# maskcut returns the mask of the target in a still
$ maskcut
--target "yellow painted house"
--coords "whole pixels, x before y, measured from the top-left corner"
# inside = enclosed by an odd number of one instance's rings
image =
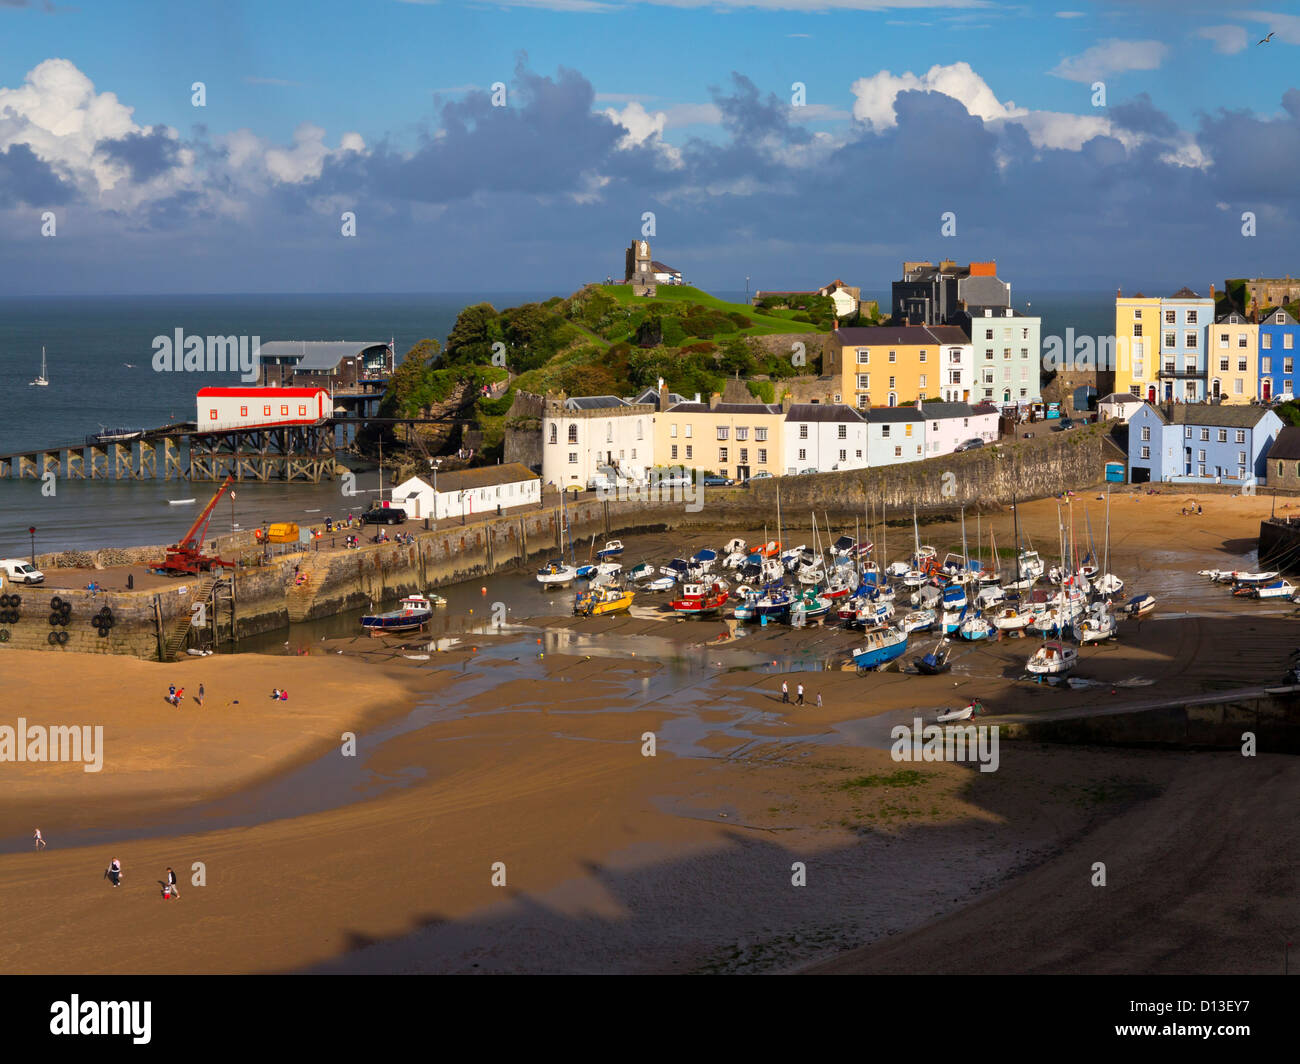
[[[1208,366],[1209,396],[1223,395],[1223,402],[1233,404],[1251,402],[1256,395],[1258,376],[1258,343],[1259,325],[1236,311],[1217,316],[1209,331]]]
[[[862,410],[872,407],[894,407],[913,404],[918,398],[934,398],[943,395],[941,349],[948,341],[925,325],[835,328],[828,339],[823,374],[835,378],[835,400]],[[967,345],[970,341],[962,333],[960,340]],[[956,335],[962,330],[950,327]]]
[[[1132,297],[1124,297],[1117,292],[1115,307],[1115,392],[1126,393],[1154,402],[1158,393],[1156,375],[1159,369],[1160,316],[1161,299],[1157,297],[1145,297],[1140,293]]]
[[[659,467],[679,466],[700,471],[707,471],[733,478],[746,479],[760,472],[776,476],[782,474],[784,411],[782,405],[757,403],[723,403],[715,393],[708,402],[681,402],[671,406],[666,403],[654,417],[654,464]]]

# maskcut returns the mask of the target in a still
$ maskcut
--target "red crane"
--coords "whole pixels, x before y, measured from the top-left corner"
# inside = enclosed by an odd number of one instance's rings
[[[208,523],[219,500],[233,482],[233,475],[229,475],[179,543],[168,548],[164,560],[150,567],[172,576],[195,575],[200,572],[210,571],[213,567],[234,568],[235,563],[202,553],[202,544]]]

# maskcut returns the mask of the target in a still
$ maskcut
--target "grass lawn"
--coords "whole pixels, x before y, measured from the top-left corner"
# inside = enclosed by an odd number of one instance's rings
[[[736,312],[743,314],[755,323],[750,328],[739,331],[738,335],[764,335],[802,332],[819,333],[819,329],[811,323],[796,321],[784,315],[793,315],[793,311],[758,312],[751,306],[726,302],[692,286],[660,285],[654,301],[640,297],[633,297],[631,285],[599,285],[599,290],[622,304],[631,305],[642,305],[655,301],[692,303],[725,313]]]

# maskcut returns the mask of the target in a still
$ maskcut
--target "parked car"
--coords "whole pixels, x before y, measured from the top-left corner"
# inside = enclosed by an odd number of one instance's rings
[[[702,482],[704,486],[712,487],[729,486],[734,482],[730,479],[719,475],[710,475],[703,478]]]
[[[7,559],[0,562],[0,575],[4,576],[8,582],[16,584],[38,584],[43,582],[45,574],[28,563],[20,559]]]
[[[984,446],[984,441],[979,438],[971,438],[962,442],[955,447],[954,452],[962,452],[972,450]]]
[[[658,477],[651,476],[651,485],[657,485],[663,487],[683,487],[691,485],[693,482],[691,476],[685,473],[676,473]]]
[[[815,474],[819,472],[817,468],[807,468],[800,471],[800,475]]]
[[[746,482],[747,483],[756,480],[771,479],[773,475],[769,472],[761,471],[751,475]]]
[[[362,524],[400,524],[407,520],[407,515],[405,509],[394,507],[377,507],[365,512],[362,516]]]
[[[1062,417],[1059,422],[1059,431],[1066,431],[1076,427],[1076,423],[1070,417]]]

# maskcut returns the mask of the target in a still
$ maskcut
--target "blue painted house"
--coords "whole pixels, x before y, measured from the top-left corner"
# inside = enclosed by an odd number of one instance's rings
[[[1156,374],[1160,396],[1165,400],[1191,403],[1204,402],[1206,395],[1208,330],[1214,319],[1215,302],[1212,298],[1200,296],[1185,286],[1170,297],[1162,298],[1160,305],[1159,360]]]
[[[1300,353],[1300,324],[1284,309],[1277,306],[1259,314],[1259,396],[1265,403],[1276,397],[1294,398],[1300,378],[1296,373],[1296,358]]]
[[[1275,412],[1255,405],[1231,406],[1216,404],[1164,404],[1158,407],[1147,403],[1129,418],[1128,462],[1130,482],[1220,483],[1239,484],[1263,482],[1269,450],[1284,425]]]

